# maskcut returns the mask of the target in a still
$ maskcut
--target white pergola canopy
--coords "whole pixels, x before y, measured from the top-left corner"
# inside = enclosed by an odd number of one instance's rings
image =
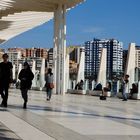
[[[66,10],[72,8],[84,0],[0,0],[0,42],[3,42],[8,40],[24,32],[34,28],[46,22],[47,22],[54,17],[54,36],[53,63],[54,79],[54,83],[58,83],[54,89],[55,93],[59,94],[63,94],[67,91],[68,87],[68,82],[66,82],[69,78],[65,76],[67,74],[68,76],[68,72],[66,70],[66,56],[67,58],[66,49]]]
[[[1,40],[5,40],[5,41],[10,39],[24,32],[29,30],[46,22],[53,18],[53,13],[41,12],[23,12],[19,13],[16,13],[12,15],[8,15],[7,17],[2,17],[0,20],[0,38]]]
[[[65,4],[67,9],[72,8],[84,0],[0,0],[0,42],[9,40],[10,39],[24,32],[34,28],[45,23],[54,18],[54,13],[56,10],[59,4]]]

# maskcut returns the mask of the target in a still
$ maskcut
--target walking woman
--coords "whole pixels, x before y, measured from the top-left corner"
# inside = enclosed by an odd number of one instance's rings
[[[24,100],[23,108],[26,109],[27,107],[28,98],[28,94],[27,94],[29,89],[31,88],[33,77],[34,79],[34,76],[32,72],[28,63],[26,61],[24,64],[24,68],[20,71],[19,76],[19,80],[21,81],[20,86],[22,97]]]
[[[50,69],[49,67],[48,72],[45,78],[46,84],[47,100],[48,101],[50,101],[52,94],[52,89],[54,88],[53,79],[53,75],[51,67]]]

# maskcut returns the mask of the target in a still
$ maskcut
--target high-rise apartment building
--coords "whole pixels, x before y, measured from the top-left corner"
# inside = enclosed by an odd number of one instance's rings
[[[48,66],[46,67],[52,68],[53,66],[53,58],[54,60],[53,55],[53,48],[50,48],[48,51],[48,60],[47,58]]]
[[[125,74],[126,68],[127,58],[128,54],[128,50],[123,50],[123,74]]]
[[[97,79],[97,77],[99,69],[100,64],[101,50],[103,48],[107,48],[107,79],[112,79],[114,75],[118,77],[122,75],[123,67],[122,60],[123,62],[123,44],[117,40],[113,39],[94,39],[93,41],[89,41],[85,42],[85,74],[86,78]]]
[[[136,65],[136,68],[139,68],[140,70],[140,46],[136,46],[135,49],[136,47],[136,63],[135,61]]]

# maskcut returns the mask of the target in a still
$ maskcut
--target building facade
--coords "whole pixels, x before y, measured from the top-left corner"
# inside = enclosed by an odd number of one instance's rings
[[[125,74],[126,68],[127,58],[128,54],[128,50],[123,50],[123,74]]]
[[[76,63],[79,63],[80,61],[80,53],[81,55],[80,51],[81,47],[79,46],[70,46],[69,45],[68,50],[70,56],[70,60]]]
[[[48,51],[48,55],[47,64],[49,68],[52,68],[53,66],[54,59],[53,61],[54,57],[53,59],[53,48],[50,48]]]
[[[117,40],[113,39],[94,39],[93,41],[89,41],[85,42],[85,74],[86,78],[88,78],[96,80],[99,70],[101,54],[101,49],[103,48],[107,48],[107,79],[109,80],[116,76],[119,77],[122,75],[123,69],[123,63],[122,65],[123,59],[123,44]]]
[[[32,70],[33,62],[34,61],[36,62],[35,69],[38,71],[42,70],[41,69],[42,63],[42,59],[45,58],[45,69],[47,66],[47,58],[48,54],[46,53],[48,53],[47,49],[40,48],[38,49],[34,48],[30,49],[22,48],[10,48],[5,52],[7,53],[9,57],[9,61],[12,62],[13,65],[15,65],[16,74],[16,78],[18,73],[19,67],[19,65],[24,63],[26,61],[28,62]]]
[[[136,63],[135,61],[136,65],[137,66],[135,67],[140,69],[140,46],[136,46]]]
[[[9,48],[7,49],[7,53],[12,53],[10,54],[15,53],[20,53],[21,56],[19,57],[26,57],[26,52],[24,48],[20,48],[14,47],[16,48]]]
[[[47,59],[48,49],[40,48],[27,48],[26,47],[25,52],[26,50],[25,57],[36,57],[43,58]]]
[[[19,60],[23,57],[21,57],[21,52],[20,51],[18,52],[7,52],[7,53],[9,57],[9,61],[13,63],[11,64],[15,64],[17,69],[19,62],[18,64]]]

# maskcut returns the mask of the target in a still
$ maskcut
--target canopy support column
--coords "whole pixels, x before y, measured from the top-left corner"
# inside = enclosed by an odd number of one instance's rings
[[[54,53],[53,51],[54,57],[54,75],[55,87],[54,92],[57,94],[65,94],[65,77],[66,69],[65,71],[66,55],[66,5],[59,4],[57,9],[54,14]]]

